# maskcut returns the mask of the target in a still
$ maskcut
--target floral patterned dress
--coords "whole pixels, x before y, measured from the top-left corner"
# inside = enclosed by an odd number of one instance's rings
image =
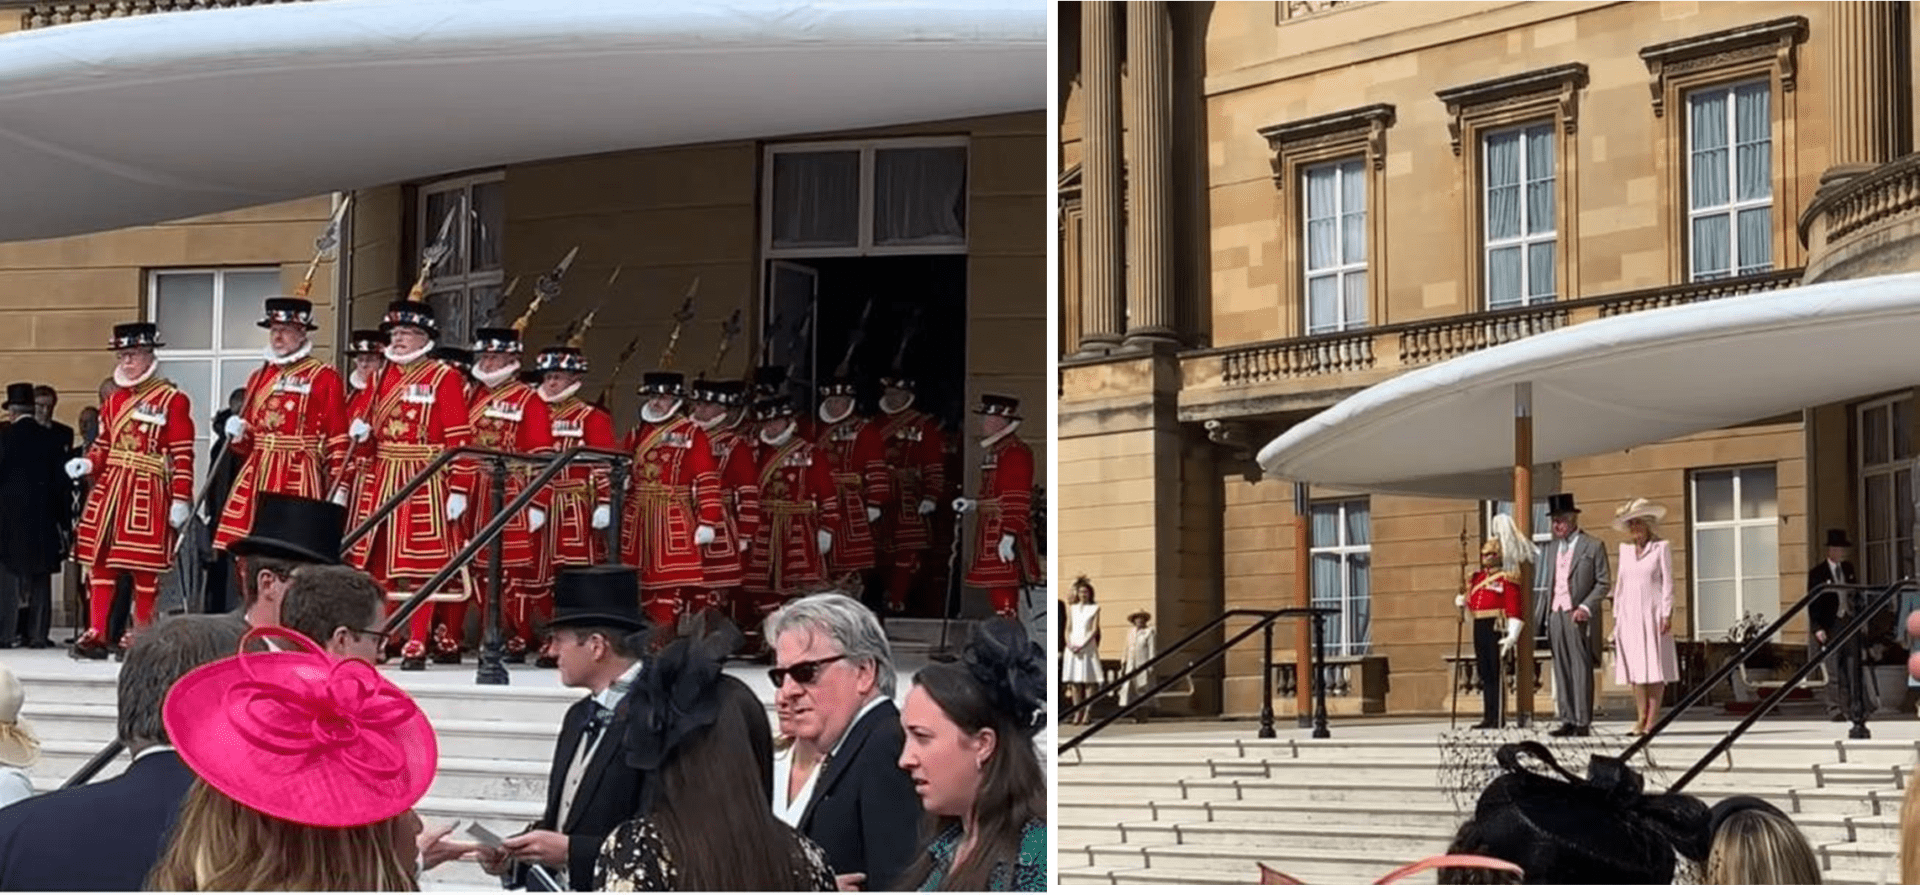
[[[605,841],[597,866],[593,889],[597,891],[673,891],[682,889],[678,868],[659,831],[649,818],[623,822]],[[836,891],[834,875],[821,848],[801,834],[788,830],[805,855],[806,868],[796,868],[789,891]]]
[[[1047,891],[1047,828],[1042,820],[1033,819],[1023,826],[1020,850],[1013,867],[1002,864],[994,868],[989,879],[989,891]],[[955,823],[948,827],[927,847],[934,867],[920,888],[921,892],[937,890],[951,869],[954,856],[963,835],[962,825]]]

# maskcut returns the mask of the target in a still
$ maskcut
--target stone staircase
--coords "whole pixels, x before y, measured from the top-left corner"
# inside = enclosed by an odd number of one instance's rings
[[[1060,884],[1250,884],[1258,881],[1257,861],[1314,884],[1366,884],[1405,863],[1443,852],[1464,816],[1442,783],[1442,722],[1409,722],[1343,727],[1336,722],[1331,739],[1312,740],[1306,730],[1282,729],[1277,739],[1257,739],[1250,723],[1125,726],[1111,727],[1059,758],[1055,831]],[[1738,793],[1760,796],[1788,811],[1817,850],[1828,883],[1897,883],[1898,816],[1905,783],[1920,756],[1920,721],[1911,717],[1875,719],[1871,740],[1846,740],[1846,725],[1795,719],[1762,722],[1686,788],[1709,803]],[[1732,725],[1724,717],[1681,721],[1650,749],[1654,768],[1637,759],[1654,792],[1679,775]]]

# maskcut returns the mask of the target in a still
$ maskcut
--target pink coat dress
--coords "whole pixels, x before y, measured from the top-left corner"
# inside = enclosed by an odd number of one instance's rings
[[[1661,540],[1649,543],[1644,557],[1636,557],[1636,549],[1631,541],[1621,544],[1614,599],[1615,684],[1647,684],[1677,681],[1678,664],[1674,640],[1671,633],[1661,634],[1661,619],[1670,617],[1673,607],[1672,571],[1669,541]]]

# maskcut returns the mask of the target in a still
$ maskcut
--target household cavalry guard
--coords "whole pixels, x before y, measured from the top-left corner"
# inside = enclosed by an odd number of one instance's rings
[[[1509,516],[1495,516],[1495,535],[1484,542],[1481,548],[1481,567],[1471,575],[1466,592],[1456,597],[1456,605],[1464,608],[1472,619],[1474,648],[1478,675],[1482,686],[1483,718],[1473,729],[1496,729],[1503,726],[1504,678],[1501,669],[1501,656],[1516,644],[1524,627],[1522,603],[1523,592],[1518,582],[1518,571],[1505,568],[1502,538],[1523,544]]]
[[[882,571],[886,573],[885,594],[889,612],[903,611],[931,542],[930,521],[946,494],[944,439],[938,420],[913,406],[917,384],[911,377],[897,372],[881,379],[879,430],[885,453],[885,464],[893,479],[890,501],[882,505],[882,515],[877,524],[876,538]]]
[[[100,660],[108,657],[108,619],[117,594],[131,596],[134,625],[114,646],[124,651],[134,631],[153,623],[159,575],[172,564],[178,531],[191,514],[195,429],[189,398],[173,383],[158,375],[154,349],[163,346],[155,323],[116,324],[110,345],[115,355],[113,382],[119,387],[103,401],[99,435],[85,454],[66,463],[69,478],[94,477],[76,535],[75,558],[88,573],[89,626],[73,645],[76,656]]]
[[[365,451],[370,458],[363,487],[355,494],[348,528],[361,524],[445,451],[466,446],[472,438],[461,375],[450,366],[429,356],[440,333],[432,307],[411,298],[391,303],[380,327],[391,341],[384,353],[387,363],[372,387],[364,418],[355,419],[348,427],[354,453]],[[349,563],[369,571],[397,600],[447,566],[459,549],[457,522],[465,515],[473,487],[470,475],[445,467],[412,493],[350,548]],[[401,650],[402,670],[424,670],[433,626],[433,604],[427,604],[412,616],[409,636]],[[415,285],[414,294],[423,293],[423,282]]]
[[[529,320],[524,316],[511,328],[481,328],[473,345],[475,384],[468,415],[474,446],[518,454],[547,454],[554,442],[550,408],[535,389],[519,381],[520,358],[525,349],[519,335]],[[541,532],[547,523],[550,492],[543,488],[526,509],[510,517],[496,543],[477,552],[472,566],[481,609],[492,593],[491,558],[496,545],[501,550],[503,635],[512,630],[505,644],[506,655],[524,660],[532,628],[532,603],[550,584],[543,580],[547,539]],[[479,459],[471,464],[475,508],[468,513],[469,533],[493,520],[500,508],[493,505],[492,463]],[[449,603],[448,641],[440,644],[439,660],[457,662],[468,602]],[[523,493],[538,469],[526,461],[509,461],[505,494],[508,501]]]
[[[229,418],[224,428],[229,450],[242,459],[213,539],[215,550],[225,550],[251,531],[260,495],[272,493],[324,501],[343,479],[348,442],[346,401],[341,373],[311,356],[310,334],[315,328],[311,303],[302,297],[267,298],[264,315],[257,325],[269,331],[264,364],[249,376],[241,412]]]
[[[759,428],[756,451],[761,520],[747,552],[744,587],[754,603],[753,630],[786,600],[815,591],[827,583],[827,557],[835,549],[834,536],[841,510],[830,462],[812,441],[799,435],[797,411],[792,400],[783,396],[762,398],[754,406]]]
[[[684,377],[673,371],[646,372],[637,393],[642,397],[641,420],[628,437],[624,450],[632,457],[632,479],[627,491],[621,529],[621,562],[641,569],[643,603],[650,619],[662,628],[676,625],[681,617],[704,609],[708,596],[703,548],[713,543],[723,522],[720,497],[720,475],[705,431],[683,415]]]
[[[546,541],[537,596],[530,604],[531,624],[515,630],[515,636],[525,641],[529,652],[540,653],[534,639],[554,610],[551,590],[559,569],[605,565],[607,554],[604,530],[612,524],[608,467],[599,461],[570,464],[550,481],[547,508]],[[619,446],[610,414],[577,396],[591,365],[580,351],[586,328],[578,327],[568,344],[546,348],[537,355],[534,369],[542,376],[537,394],[548,404],[552,450],[560,453],[582,446],[617,452]],[[543,654],[537,663],[549,667],[553,661]]]
[[[1043,579],[1031,534],[1031,511],[1034,465],[1031,449],[1015,434],[1020,422],[1017,398],[986,394],[974,411],[981,419],[983,455],[978,499],[956,498],[954,508],[959,513],[979,512],[975,527],[975,544],[965,586],[987,589],[995,613],[1004,617],[1015,617],[1021,588]]]
[[[857,386],[850,377],[838,373],[821,386],[813,441],[831,465],[840,511],[834,531],[834,547],[828,558],[829,579],[847,582],[847,587],[859,587],[877,562],[873,525],[892,496],[892,478],[886,466],[885,449],[877,426],[855,412]],[[866,602],[875,609],[881,604],[880,595],[871,589],[863,589]]]
[[[744,596],[744,557],[760,524],[760,499],[753,438],[740,427],[746,412],[746,388],[743,382],[697,380],[692,384],[690,418],[706,433],[718,471],[723,518],[712,543],[703,548],[711,602],[733,619],[743,632],[753,632],[751,603]]]

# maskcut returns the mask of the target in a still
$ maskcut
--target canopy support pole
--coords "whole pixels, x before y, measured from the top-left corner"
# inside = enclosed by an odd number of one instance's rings
[[[1309,485],[1303,482],[1294,482],[1294,607],[1305,608],[1311,606],[1311,587]],[[1297,724],[1302,728],[1312,727],[1312,657],[1311,626],[1316,621],[1306,617],[1302,623],[1294,626],[1294,639]]]
[[[1513,517],[1521,539],[1531,541],[1532,503],[1533,428],[1531,383],[1523,382],[1514,386],[1514,426]],[[1516,659],[1516,722],[1520,729],[1530,729],[1534,705],[1534,648],[1536,619],[1529,619],[1517,644]],[[1532,563],[1522,562],[1519,571],[1523,612],[1533,615],[1534,596]]]

